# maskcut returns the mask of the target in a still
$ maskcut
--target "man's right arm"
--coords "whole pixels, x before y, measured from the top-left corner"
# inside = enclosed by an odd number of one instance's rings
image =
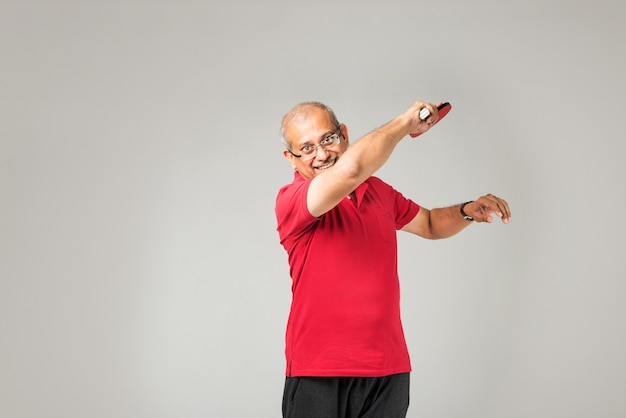
[[[311,182],[307,197],[307,205],[310,212],[313,216],[318,217],[330,210],[381,167],[388,159],[398,143],[408,134],[425,133],[437,119],[437,109],[435,105],[417,101],[406,112],[381,127],[366,135],[348,148],[334,166],[315,177]],[[419,116],[419,111],[426,106],[432,114],[423,122]]]

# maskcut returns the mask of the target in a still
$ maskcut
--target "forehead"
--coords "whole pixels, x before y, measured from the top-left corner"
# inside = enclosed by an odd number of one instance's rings
[[[285,132],[286,136],[292,144],[299,144],[317,141],[329,133],[334,132],[336,128],[329,115],[325,110],[315,107],[300,112],[292,118]]]

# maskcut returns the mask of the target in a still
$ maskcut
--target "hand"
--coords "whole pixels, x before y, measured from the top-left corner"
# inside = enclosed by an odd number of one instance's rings
[[[429,103],[418,101],[412,105],[406,113],[409,118],[409,134],[414,135],[418,135],[428,131],[433,124],[438,120],[438,111],[437,106],[442,103],[435,105]],[[430,115],[424,120],[420,119],[419,113],[423,108],[427,108],[430,112]]]
[[[510,222],[511,214],[508,203],[504,200],[492,194],[488,194],[479,198],[475,201],[467,204],[464,208],[464,212],[473,218],[477,222],[485,222],[492,223],[493,221],[491,214],[494,214],[501,218],[503,223],[507,223]]]

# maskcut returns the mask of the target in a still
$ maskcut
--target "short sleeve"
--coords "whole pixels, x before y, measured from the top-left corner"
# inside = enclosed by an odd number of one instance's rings
[[[295,182],[280,189],[276,201],[275,211],[277,219],[277,230],[279,234],[281,244],[288,250],[292,246],[294,241],[309,229],[318,219],[310,214],[307,205],[307,194],[311,181],[310,179],[306,181]]]

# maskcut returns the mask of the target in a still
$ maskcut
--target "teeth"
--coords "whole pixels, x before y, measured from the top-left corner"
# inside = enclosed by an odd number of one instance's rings
[[[316,167],[316,168],[320,170],[324,170],[332,166],[333,164],[334,166],[334,161],[333,161],[329,163],[328,164]]]

